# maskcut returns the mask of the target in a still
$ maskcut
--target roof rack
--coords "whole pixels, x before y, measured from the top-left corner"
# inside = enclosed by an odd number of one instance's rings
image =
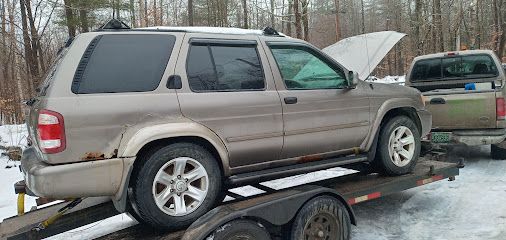
[[[97,30],[97,31],[112,30],[121,30],[132,29],[127,24],[122,21],[118,19],[113,18],[108,21]]]
[[[266,27],[262,30],[262,31],[264,35],[275,36],[279,36],[280,34],[273,28],[268,26]]]

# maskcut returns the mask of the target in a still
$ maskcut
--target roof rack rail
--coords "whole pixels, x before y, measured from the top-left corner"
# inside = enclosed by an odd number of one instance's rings
[[[114,30],[127,30],[132,28],[122,21],[118,19],[113,18],[108,21],[98,29],[97,30],[97,31]]]
[[[262,30],[262,31],[264,35],[272,35],[277,36],[281,35],[273,28],[268,26],[266,27]]]

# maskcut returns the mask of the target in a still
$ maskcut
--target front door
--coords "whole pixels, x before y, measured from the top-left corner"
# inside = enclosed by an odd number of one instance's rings
[[[235,36],[214,35],[210,34],[206,38],[202,38],[202,34],[187,33],[177,66],[176,73],[182,77],[183,87],[177,92],[183,115],[205,126],[214,132],[221,138],[228,150],[231,168],[235,168],[279,159],[283,141],[283,132],[282,111],[279,96],[275,88],[272,75],[263,50],[259,50],[257,37],[239,35]]]
[[[282,153],[283,158],[300,157],[317,154],[323,154],[330,155],[348,152],[359,146],[364,141],[369,129],[369,99],[365,90],[359,86],[356,90],[349,88],[344,69],[312,47],[303,43],[267,42],[267,46],[272,54],[270,61],[276,63],[271,67],[278,71],[273,71],[283,107],[284,135],[284,143]]]

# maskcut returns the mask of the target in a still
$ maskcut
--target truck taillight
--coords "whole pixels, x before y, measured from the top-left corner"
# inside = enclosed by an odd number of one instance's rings
[[[62,152],[66,146],[66,142],[64,124],[63,116],[59,113],[52,111],[43,109],[39,111],[38,120],[38,124],[37,128],[38,132],[39,147],[43,153],[55,153]]]
[[[496,101],[496,110],[497,120],[505,120],[506,118],[506,102],[504,98],[497,98]]]

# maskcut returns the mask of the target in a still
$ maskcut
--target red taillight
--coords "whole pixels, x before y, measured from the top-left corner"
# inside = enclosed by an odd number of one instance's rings
[[[497,98],[496,101],[496,110],[497,120],[505,120],[506,118],[506,102],[504,98]]]
[[[38,121],[38,134],[39,146],[42,152],[47,153],[57,153],[62,151],[65,149],[66,145],[65,133],[63,116],[56,112],[48,110],[39,110]]]

